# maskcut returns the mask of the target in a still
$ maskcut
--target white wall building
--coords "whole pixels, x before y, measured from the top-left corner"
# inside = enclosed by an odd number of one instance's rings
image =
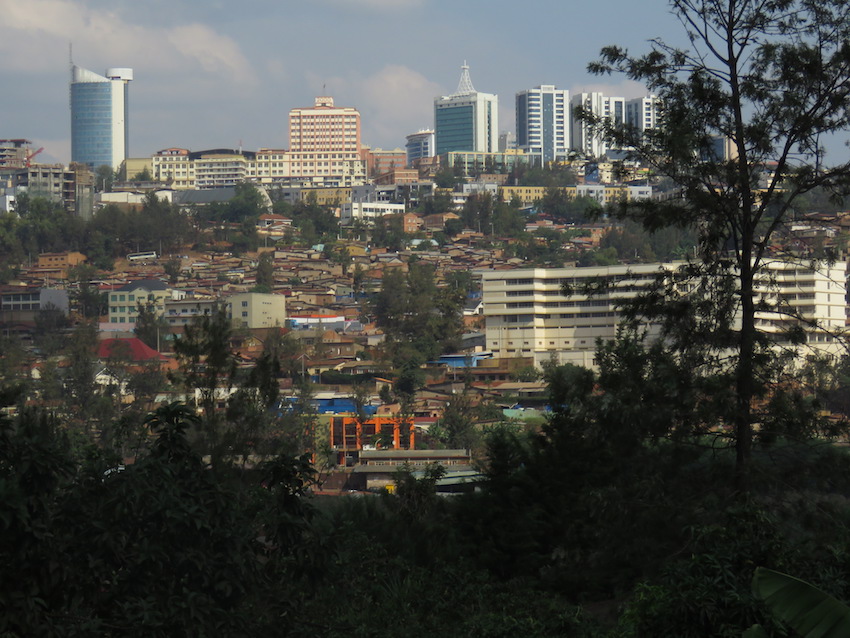
[[[169,285],[157,279],[145,279],[129,283],[113,290],[108,293],[108,315],[110,324],[120,324],[117,327],[133,330],[138,317],[138,307],[150,304],[156,314],[162,316],[165,312],[165,304],[167,300],[179,298],[185,293],[181,291],[173,290]]]
[[[615,338],[620,316],[615,303],[635,296],[647,287],[660,272],[671,271],[680,263],[654,263],[604,267],[547,269],[537,268],[500,271],[482,271],[486,346],[497,357],[532,357],[537,367],[552,358],[588,367],[593,367],[597,339],[608,340]],[[759,294],[772,308],[757,315],[757,327],[764,332],[775,333],[778,346],[784,344],[781,334],[804,317],[807,336],[803,353],[812,351],[836,355],[843,350],[838,335],[844,334],[847,313],[846,294],[847,263],[841,262],[816,269],[796,263],[776,261],[766,264],[759,286]],[[605,294],[589,296],[582,292],[583,286],[602,277],[613,283],[614,289]],[[571,286],[573,294],[564,297],[561,289],[565,282]]]
[[[628,100],[625,104],[626,110],[626,123],[641,133],[656,128],[659,123],[659,99],[654,95],[650,95],[645,97]]]
[[[340,209],[340,224],[344,226],[350,226],[356,221],[362,221],[371,224],[376,219],[385,215],[402,214],[405,212],[405,205],[401,204],[384,202],[347,202],[343,203]]]
[[[516,94],[516,147],[527,153],[541,156],[545,164],[566,156],[570,147],[570,106],[569,91],[558,89],[553,85],[541,85],[535,88],[522,91]]]
[[[604,119],[615,125],[623,125],[626,121],[625,97],[609,97],[597,92],[575,94],[571,100],[571,148],[589,157],[601,157],[609,150],[607,144],[594,132],[589,124],[575,116],[576,109],[583,108],[596,116]]]

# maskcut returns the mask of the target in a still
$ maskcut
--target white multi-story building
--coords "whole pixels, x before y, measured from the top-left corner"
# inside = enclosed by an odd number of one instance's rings
[[[463,151],[493,153],[498,151],[498,99],[496,95],[476,91],[472,84],[468,66],[464,63],[457,91],[453,94],[436,98],[434,102],[435,114],[435,155],[441,155],[454,151]]]
[[[401,214],[405,213],[405,205],[399,203],[379,202],[351,201],[342,204],[340,210],[340,224],[344,226],[350,226],[356,221],[361,221],[370,224],[374,223],[375,219],[388,215]]]
[[[196,297],[185,297],[178,299],[166,299],[164,303],[164,316],[169,325],[173,327],[181,327],[191,323],[197,318],[206,315],[210,315],[214,312],[217,301],[214,297]]]
[[[602,119],[606,120],[613,125],[623,125],[626,121],[626,99],[621,97],[610,97],[597,92],[580,93],[573,96],[571,100],[571,148],[589,157],[602,157],[609,149],[607,144],[593,129],[588,122],[575,116],[576,109],[583,109]]]
[[[229,187],[246,180],[249,174],[249,165],[250,159],[240,152],[218,152],[214,151],[205,153],[197,157],[194,161],[195,189],[209,189]]]
[[[287,150],[279,149],[268,149],[262,148],[257,151],[255,161],[249,164],[249,179],[258,183],[266,184],[292,177],[292,155]]]
[[[526,153],[541,156],[544,163],[555,161],[566,156],[570,146],[570,108],[569,91],[558,89],[553,85],[542,85],[535,88],[519,92],[516,96],[516,146]]]
[[[153,180],[168,184],[175,189],[195,189],[195,163],[188,149],[176,148],[169,148],[157,152],[151,157],[152,175]]]
[[[642,133],[657,127],[659,123],[659,99],[654,95],[650,95],[645,97],[636,98],[626,101],[625,105],[626,109],[626,123],[635,130]]]
[[[649,286],[660,273],[671,272],[682,264],[672,263],[656,263],[605,267],[544,269],[538,268],[482,272],[484,311],[486,322],[486,347],[498,357],[532,357],[538,367],[551,359],[589,367],[593,367],[597,341],[614,339],[621,319],[616,303],[634,297]],[[840,352],[840,335],[844,333],[847,313],[846,294],[847,263],[843,262],[818,267],[774,260],[765,265],[758,286],[758,297],[766,302],[768,309],[758,312],[757,323],[759,330],[775,334],[778,346],[783,343],[783,334],[793,325],[802,325],[806,332],[806,346],[802,351],[836,354]],[[606,294],[588,295],[584,286],[601,280],[609,283]],[[566,283],[573,293],[565,297],[562,288]],[[656,331],[649,325],[650,337]]]

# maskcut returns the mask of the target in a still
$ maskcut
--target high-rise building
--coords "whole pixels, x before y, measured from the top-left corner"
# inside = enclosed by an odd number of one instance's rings
[[[72,75],[70,87],[71,127],[71,153],[72,161],[87,164],[93,169],[105,164],[116,170],[128,156],[129,144],[128,110],[129,106],[128,93],[129,83],[133,78],[133,70],[129,68],[109,68],[104,76],[72,64]]]
[[[519,92],[516,96],[516,147],[527,153],[540,156],[543,162],[551,162],[566,156],[570,146],[570,112],[569,91],[557,89],[554,85],[542,85],[535,88]]]
[[[412,166],[416,160],[426,157],[433,157],[435,153],[435,134],[433,130],[421,130],[416,133],[406,136],[406,143],[407,165]]]
[[[625,105],[626,109],[626,122],[629,126],[642,133],[658,126],[658,114],[659,100],[655,94],[640,98],[636,98],[626,101]]]
[[[492,153],[498,151],[498,99],[496,95],[478,92],[473,87],[469,73],[469,67],[464,63],[460,80],[457,90],[454,94],[436,98],[434,103],[435,111],[435,134],[436,156],[455,151],[464,151]]]
[[[292,175],[298,177],[325,177],[345,175],[365,175],[365,163],[361,157],[361,127],[359,111],[352,107],[335,107],[333,97],[322,96],[315,98],[315,106],[291,109],[289,117],[290,151],[292,158]]]
[[[614,126],[626,124],[626,100],[622,97],[609,97],[597,92],[576,94],[571,101],[572,118],[571,135],[571,148],[589,157],[602,157],[609,150],[609,146],[588,122],[575,116],[576,109],[581,108],[590,113],[594,116],[607,121]]]

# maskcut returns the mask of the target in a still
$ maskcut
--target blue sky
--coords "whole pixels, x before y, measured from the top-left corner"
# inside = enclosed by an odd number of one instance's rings
[[[593,77],[585,69],[605,44],[620,44],[636,52],[647,51],[649,38],[681,39],[681,28],[663,0],[597,0],[593,3],[489,0],[147,0],[0,0],[0,138],[27,138],[46,149],[39,160],[69,161],[70,156],[68,96],[69,42],[76,64],[102,74],[107,67],[133,67],[136,77],[130,88],[130,155],[141,158],[170,145],[198,150],[215,147],[288,148],[287,118],[290,108],[312,105],[315,95],[331,94],[339,105],[356,107],[361,111],[364,143],[383,148],[403,147],[405,135],[433,124],[433,97],[455,91],[464,59],[469,65],[476,90],[499,94],[501,130],[514,130],[514,93],[544,83],[572,90],[604,90],[613,95],[638,96],[646,91],[621,77]]]

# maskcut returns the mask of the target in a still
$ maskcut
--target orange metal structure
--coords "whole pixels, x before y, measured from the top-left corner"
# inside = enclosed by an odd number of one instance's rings
[[[364,444],[374,444],[380,448],[379,434],[388,428],[392,428],[392,449],[402,449],[402,441],[405,422],[397,417],[371,417],[362,421],[354,416],[332,416],[330,422],[329,443],[332,448],[343,453],[363,450]],[[415,449],[415,432],[413,423],[411,419],[407,424],[407,449]]]

